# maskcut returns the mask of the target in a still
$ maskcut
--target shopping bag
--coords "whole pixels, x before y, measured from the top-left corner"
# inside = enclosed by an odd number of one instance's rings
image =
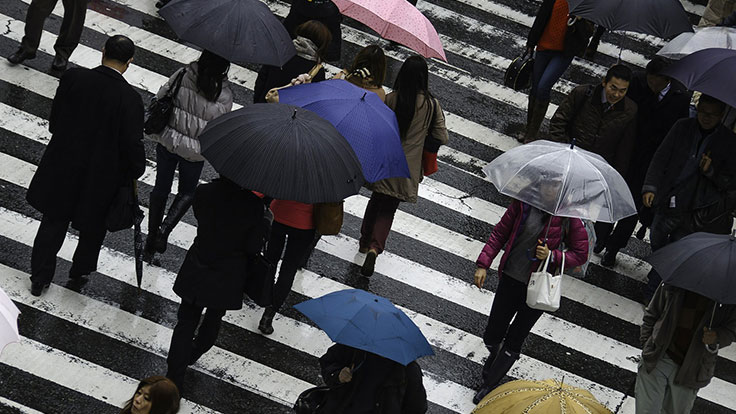
[[[562,255],[562,264],[560,268],[560,274],[556,276],[548,272],[548,265],[552,254],[551,250],[544,263],[540,263],[540,268],[531,274],[527,290],[527,294],[526,303],[530,308],[540,310],[552,312],[557,310],[560,306],[562,273],[564,269],[564,252]]]

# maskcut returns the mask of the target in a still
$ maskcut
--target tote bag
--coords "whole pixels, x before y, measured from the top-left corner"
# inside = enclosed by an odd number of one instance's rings
[[[551,252],[537,271],[531,274],[527,290],[527,294],[526,303],[530,308],[539,310],[552,312],[557,310],[560,306],[562,274],[564,270],[564,264],[565,256],[563,252],[562,257],[562,264],[559,275],[555,276],[548,272],[548,264],[553,252]]]

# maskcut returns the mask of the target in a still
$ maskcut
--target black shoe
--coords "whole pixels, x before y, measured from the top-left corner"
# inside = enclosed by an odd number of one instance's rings
[[[487,376],[483,384],[473,398],[473,402],[477,404],[482,400],[485,395],[495,389],[513,365],[520,357],[519,353],[509,350],[504,347],[500,351],[489,368]]]
[[[601,261],[601,265],[605,267],[611,267],[615,266],[616,260],[616,256],[618,252],[618,250],[611,249],[607,249]]]
[[[501,344],[487,345],[486,346],[489,351],[489,355],[487,358],[482,370],[482,379],[484,383],[488,381],[491,373],[491,368],[500,348]]]
[[[56,54],[53,61],[51,66],[52,70],[57,71],[62,71],[66,70],[68,62],[68,58],[60,55]]]
[[[374,272],[375,264],[377,256],[377,252],[371,248],[368,252],[361,268],[361,273],[363,276],[370,277]]]
[[[605,249],[605,245],[604,244],[600,242],[595,244],[593,251],[595,254],[599,254]]]
[[[268,335],[272,334],[274,331],[272,324],[272,321],[276,313],[274,307],[269,306],[264,309],[264,312],[260,321],[258,328],[263,334]]]
[[[42,283],[32,282],[31,288],[30,291],[33,296],[37,297],[41,296],[43,290],[49,287],[51,283]]]
[[[640,240],[643,240],[646,234],[647,228],[648,227],[643,226],[642,225],[636,233],[636,238]]]
[[[477,405],[486,395],[492,391],[492,386],[485,384],[481,386],[481,387],[474,396],[473,399],[473,403]]]
[[[23,61],[35,58],[35,53],[33,53],[27,52],[22,49],[17,50],[15,53],[8,57],[8,61],[12,64],[16,65],[22,63]]]

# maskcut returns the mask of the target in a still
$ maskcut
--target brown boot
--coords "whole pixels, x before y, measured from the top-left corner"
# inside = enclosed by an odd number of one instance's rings
[[[536,97],[532,95],[529,95],[528,100],[526,123],[524,132],[520,133],[517,137],[517,141],[524,143],[527,133],[533,114],[534,108],[535,110]]]
[[[549,101],[538,100],[535,100],[530,121],[528,122],[524,139],[524,144],[529,143],[535,141],[539,132],[541,125],[545,118],[546,112],[549,105]]]

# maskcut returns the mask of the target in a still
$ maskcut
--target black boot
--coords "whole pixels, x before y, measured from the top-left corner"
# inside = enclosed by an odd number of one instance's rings
[[[618,252],[618,249],[607,248],[605,253],[601,261],[601,265],[605,267],[611,267],[615,266],[616,260],[616,256]]]
[[[489,351],[489,355],[484,364],[482,371],[482,379],[483,383],[486,383],[490,374],[492,365],[498,353],[501,344],[496,344],[492,345],[485,345]]]
[[[258,328],[263,334],[269,335],[274,332],[273,326],[272,325],[272,321],[275,315],[276,311],[272,306],[269,306],[264,309],[264,312],[260,321]]]
[[[178,193],[169,209],[167,214],[161,225],[159,232],[155,240],[155,250],[159,253],[163,253],[166,251],[167,247],[168,238],[171,232],[187,211],[193,202],[194,196],[191,194],[184,195],[179,194]]]
[[[549,104],[549,100],[545,100],[535,99],[533,110],[530,119],[530,121],[527,125],[526,131],[523,142],[527,144],[536,140],[545,117]]]
[[[156,251],[155,246],[156,239],[157,239],[164,214],[167,200],[167,196],[162,196],[151,193],[149,200],[148,229],[148,233],[146,238],[143,257],[145,261],[150,263]]]
[[[535,107],[536,101],[536,97],[532,95],[529,95],[528,100],[527,115],[526,119],[525,130],[517,137],[517,141],[521,142],[523,143],[526,138],[533,115]]]
[[[489,369],[489,373],[487,379],[475,395],[472,403],[477,404],[490,392],[496,387],[513,365],[520,357],[520,353],[514,352],[507,349],[503,348],[497,356]]]

